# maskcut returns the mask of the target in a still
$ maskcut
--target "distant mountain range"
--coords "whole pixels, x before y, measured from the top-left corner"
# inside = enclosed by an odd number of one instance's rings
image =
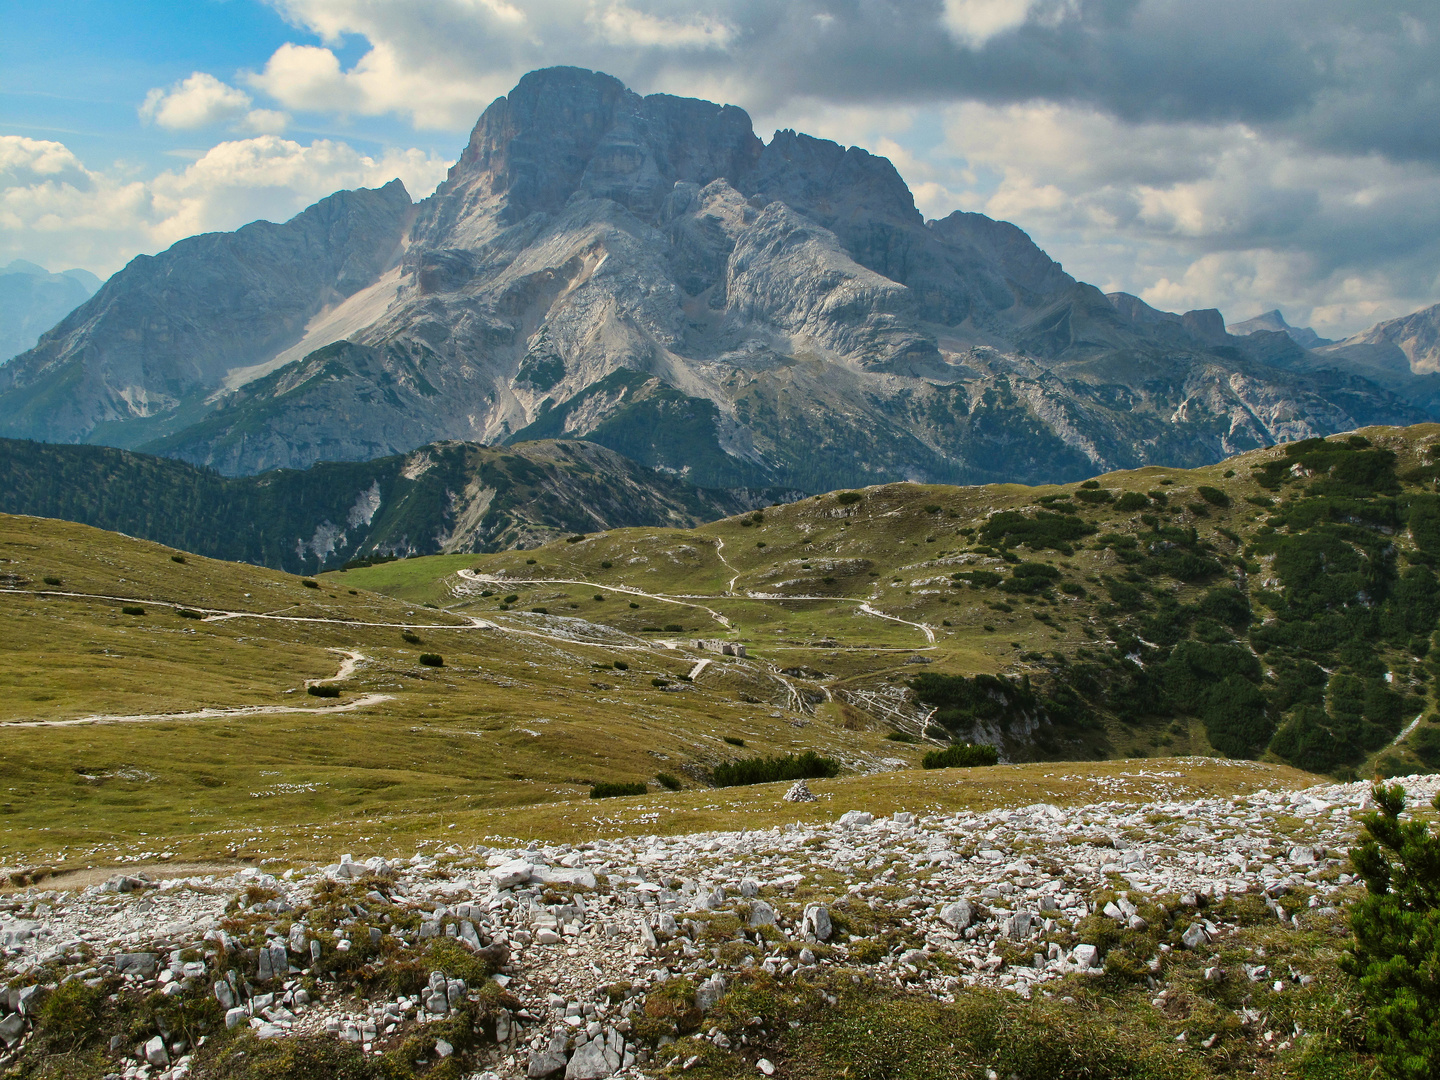
[[[102,283],[94,274],[82,269],[73,269],[54,274],[31,262],[17,259],[0,268],[0,364],[33,347],[43,334],[97,291]]]
[[[889,160],[787,130],[762,143],[742,109],[664,95],[638,96],[605,74],[561,67],[532,73],[485,111],[444,184],[417,206],[399,183],[332,195],[289,221],[188,238],[156,257],[140,256],[0,374],[0,435],[140,448],[237,475],[394,455],[446,438],[493,444],[540,438],[584,438],[705,487],[780,486],[814,491],[896,479],[959,482],[1066,480],[1148,463],[1198,466],[1253,447],[1378,423],[1407,424],[1432,416],[1432,398],[1394,368],[1391,343],[1403,354],[1415,335],[1378,344],[1380,360],[1308,351],[1282,319],[1238,337],[1215,310],[1171,314],[1076,281],[1014,225],[966,212],[927,222]]]
[[[1321,338],[1312,328],[1289,326],[1279,309],[1275,309],[1240,323],[1226,325],[1226,333],[1236,336],[1245,336],[1259,332],[1280,332],[1285,334],[1303,348],[1313,349],[1333,343],[1330,339]]]
[[[455,442],[425,446],[406,454],[363,463],[334,463],[232,479],[187,463],[105,447],[56,445],[0,439],[0,513],[59,518],[117,531],[208,556],[306,574],[364,557],[477,552],[537,546],[559,536],[627,526],[690,526],[770,504],[788,493],[773,491],[707,491],[640,466],[600,446],[578,440],[527,442],[499,449]]]

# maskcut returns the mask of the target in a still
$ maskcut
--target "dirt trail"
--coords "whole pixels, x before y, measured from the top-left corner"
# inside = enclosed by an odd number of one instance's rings
[[[867,602],[859,602],[859,610],[870,615],[911,626],[924,633],[929,644],[934,645],[936,640],[933,630],[925,624],[912,622],[883,612],[874,608]]]
[[[180,713],[164,713],[125,715],[101,714],[63,720],[45,720],[0,722],[0,731],[11,728],[63,727],[89,725],[219,719],[233,717],[278,714],[324,714],[346,712],[393,700],[393,694],[369,694],[330,706],[265,705],[224,708],[210,708]]]
[[[462,568],[456,574],[463,579],[476,584],[511,586],[518,585],[574,584],[626,595],[637,596],[658,602],[672,604],[706,612],[721,625],[728,629],[733,629],[733,624],[725,617],[707,606],[661,594],[651,594],[631,586],[610,586],[580,579],[547,578],[543,579],[523,579],[484,574]]]
[[[479,584],[505,586],[520,585],[575,584],[682,606],[705,611],[728,629],[734,629],[733,625],[725,616],[704,605],[691,602],[700,599],[724,599],[728,597],[686,596],[682,599],[670,595],[648,593],[631,586],[610,586],[580,579],[545,578],[541,579],[524,579],[484,574],[462,568],[456,573],[464,580]],[[933,646],[937,640],[933,631],[927,624],[913,622],[878,610],[865,601],[858,601],[852,598],[814,595],[771,595],[746,593],[744,598],[753,600],[783,602],[806,601],[822,601],[857,604],[860,611],[866,614],[913,627],[924,634],[929,645]]]
[[[723,555],[724,543],[723,539],[716,537],[716,554],[720,561],[728,568],[735,572],[727,584],[726,593],[733,595],[735,584],[741,574]]]
[[[336,675],[326,678],[308,680],[304,681],[306,687],[323,685],[343,681],[353,674],[359,664],[367,659],[363,654],[350,650],[335,648],[327,650],[339,654],[345,657]]]

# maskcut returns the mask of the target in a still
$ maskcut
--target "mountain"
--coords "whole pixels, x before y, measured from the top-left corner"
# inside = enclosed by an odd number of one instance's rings
[[[1310,330],[1289,327],[1277,310],[1229,328],[1247,351],[1269,364],[1320,379],[1340,378],[1359,379],[1382,388],[1411,407],[1431,416],[1440,416],[1440,304],[1406,316],[1378,323],[1363,332],[1337,342],[1315,337],[1312,344],[1304,344]]]
[[[1218,311],[1172,315],[1113,300],[1067,274],[1016,226],[964,211],[927,222],[889,160],[787,130],[762,143],[742,109],[664,95],[639,96],[608,75],[561,67],[531,73],[484,111],[444,184],[415,207],[397,182],[375,191],[340,192],[287,222],[192,238],[153,258],[139,258],[0,375],[0,434],[53,441],[110,443],[182,458],[234,475],[400,453],[441,438],[493,443],[540,438],[585,438],[706,487],[780,486],[818,490],[895,479],[959,482],[1060,480],[1150,462],[1199,466],[1240,450],[1375,423],[1412,423],[1426,414],[1361,376],[1286,371],[1273,342],[1228,336]]]
[[[37,264],[17,259],[0,269],[0,364],[33,347],[43,333],[95,293],[102,286],[99,278],[84,269],[72,269],[53,275]]]
[[[1280,332],[1285,334],[1303,348],[1313,349],[1334,343],[1329,339],[1322,338],[1310,327],[1293,327],[1287,323],[1279,309],[1274,309],[1251,319],[1226,326],[1226,332],[1235,336],[1245,336],[1258,332]]]
[[[784,492],[705,491],[642,467],[602,447],[576,440],[521,443],[500,449],[456,442],[425,446],[405,455],[358,463],[334,463],[232,479],[187,463],[110,448],[0,440],[0,513],[58,518],[122,532],[204,555],[302,573],[335,566],[356,558],[487,551],[532,546],[558,536],[624,526],[687,526],[768,504]]]

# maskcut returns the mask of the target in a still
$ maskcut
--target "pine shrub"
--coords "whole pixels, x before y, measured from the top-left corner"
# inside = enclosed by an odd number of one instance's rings
[[[681,789],[682,784],[679,778],[671,774],[662,772],[657,774],[656,779],[665,788],[672,791],[677,791]]]
[[[1440,1074],[1440,984],[1435,973],[1440,967],[1440,833],[1418,819],[1399,820],[1405,806],[1404,787],[1376,785],[1372,792],[1378,808],[1363,819],[1365,829],[1360,846],[1349,851],[1351,859],[1365,883],[1368,893],[1351,907],[1350,918],[1353,940],[1342,966],[1357,979],[1369,1006],[1370,1043],[1385,1075],[1404,1080],[1428,1080]],[[1440,811],[1439,795],[1432,804]]]
[[[440,654],[430,653],[422,653],[419,657],[419,663],[426,666],[437,667],[444,667],[444,662],[443,658]]]
[[[312,579],[302,579],[301,583],[304,587],[312,589],[319,589],[319,582]]]
[[[991,745],[966,743],[953,745],[944,749],[934,750],[926,753],[922,760],[922,766],[926,769],[985,766],[994,765],[998,762],[998,750]]]
[[[840,767],[835,759],[821,756],[812,751],[769,758],[757,757],[729,762],[715,767],[712,773],[712,781],[717,787],[740,786],[781,781],[831,777],[838,775]]]
[[[144,607],[136,605],[126,605],[121,608],[122,614],[133,616],[145,616],[145,611]]]
[[[599,782],[592,786],[589,798],[594,799],[635,796],[647,794],[647,785],[642,782]]]
[[[311,696],[323,698],[337,698],[341,696],[341,692],[338,686],[324,684],[319,685],[311,685],[307,687],[307,693]]]

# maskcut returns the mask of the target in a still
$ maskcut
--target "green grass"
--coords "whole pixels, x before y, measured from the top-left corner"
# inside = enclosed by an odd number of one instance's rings
[[[2,594],[8,646],[0,655],[0,863],[100,864],[121,852],[173,852],[175,858],[328,858],[346,847],[394,852],[439,836],[476,843],[488,836],[583,838],[600,830],[665,832],[829,818],[842,809],[914,809],[1109,798],[1097,778],[1137,772],[1136,759],[1213,754],[1202,716],[1133,719],[1101,711],[1028,751],[1046,762],[924,774],[917,767],[936,741],[899,742],[879,694],[920,674],[1002,675],[1053,695],[1089,652],[1102,658],[1130,623],[1104,580],[1124,583],[1123,547],[1104,537],[1144,533],[1138,515],[1118,511],[1119,498],[1078,508],[1096,531],[1068,554],[1045,548],[1000,554],[977,541],[990,512],[1062,505],[1076,486],[960,488],[905,484],[871,488],[849,506],[828,495],[693,529],[623,529],[519,552],[410,559],[320,576],[316,589],[287,574],[190,555],[179,564],[172,549],[53,520],[0,517],[0,574],[26,591]],[[1277,497],[1249,468],[1280,453],[1266,450],[1205,470],[1144,469],[1100,478],[1104,491],[1166,492],[1170,516],[1233,568],[1274,511],[1252,500]],[[598,807],[587,798],[592,784],[702,775],[735,755],[727,736],[760,758],[815,752],[839,760],[843,775],[811,784],[831,797],[819,804],[780,807],[776,788],[663,791]],[[1190,761],[1183,771],[1208,790],[1310,783],[1299,770]],[[16,726],[32,722],[215,709],[344,707],[373,694],[389,699],[345,712],[287,712],[58,727]],[[980,567],[1006,582],[1024,561],[1054,568],[1058,587],[1031,595],[951,584],[955,573]],[[1429,466],[1424,447],[1440,426],[1371,432],[1398,454],[1401,474]],[[1211,585],[1160,577],[1136,585],[1151,619],[1161,593],[1199,612]],[[342,659],[335,649],[365,656],[331,701],[306,695],[306,681],[333,678]],[[744,642],[746,661],[688,647],[696,636]],[[1185,509],[1203,483],[1231,496],[1198,519]],[[1381,658],[1417,686],[1426,665],[1390,651]],[[685,627],[674,649],[639,628],[672,623]],[[175,609],[240,611],[250,617],[181,619]],[[1396,767],[1423,768],[1405,743],[1386,754]],[[507,580],[484,588],[457,576],[471,567]],[[444,656],[444,668],[422,666],[421,652]],[[1249,572],[1253,604],[1265,574]],[[712,663],[685,682],[700,658]]]

